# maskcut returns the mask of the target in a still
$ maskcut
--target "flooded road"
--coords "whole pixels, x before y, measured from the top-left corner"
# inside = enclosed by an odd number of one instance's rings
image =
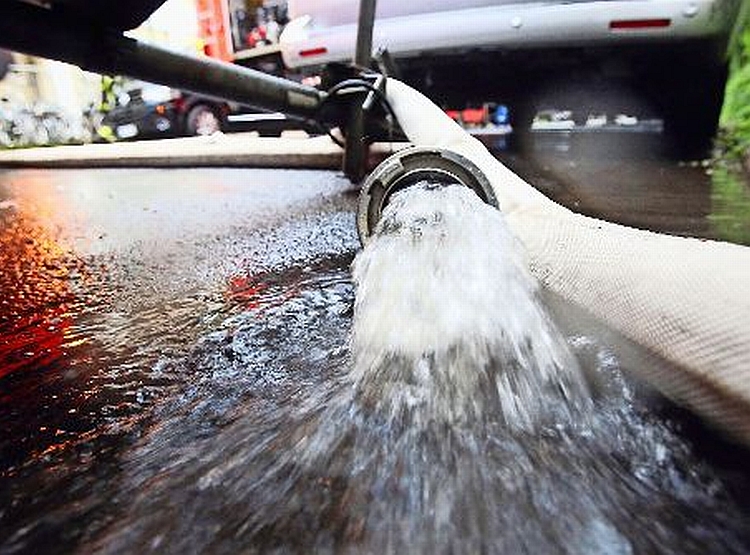
[[[0,553],[68,553],[84,538],[116,518],[121,501],[115,500],[123,458],[156,418],[156,406],[206,388],[218,403],[207,403],[205,415],[196,409],[188,434],[203,434],[244,406],[245,396],[259,396],[261,387],[284,400],[314,378],[303,374],[325,372],[314,363],[302,364],[292,380],[282,372],[286,356],[323,357],[343,350],[347,320],[340,321],[324,344],[311,343],[314,330],[296,329],[306,340],[293,344],[269,314],[288,303],[301,303],[296,319],[306,310],[346,314],[351,293],[347,267],[358,245],[352,208],[356,196],[347,182],[330,173],[297,171],[199,170],[182,171],[120,170],[5,172],[0,178],[2,232],[1,325],[0,446],[2,473],[0,484]],[[188,371],[189,362],[174,363],[214,342],[213,333],[228,334],[243,321],[257,318],[263,315],[265,348],[245,349],[255,363],[239,358],[235,364],[216,368],[216,374]],[[344,300],[337,304],[307,282],[325,285]],[[216,356],[229,352],[234,344],[222,342]],[[306,301],[298,297],[301,289],[313,296]]]
[[[236,553],[281,552],[353,552],[376,545],[382,553],[399,546],[382,542],[387,517],[411,510],[398,482],[384,482],[380,488],[354,487],[340,461],[360,461],[360,478],[389,451],[356,443],[351,429],[366,425],[372,439],[387,431],[339,407],[341,438],[331,456],[305,467],[295,455],[313,437],[348,381],[354,294],[350,265],[359,248],[354,221],[356,190],[332,172],[227,169],[145,170],[3,171],[0,175],[0,540],[0,553]],[[487,506],[510,527],[526,522],[528,534],[510,537],[504,552],[600,553],[750,553],[747,452],[705,436],[695,422],[622,374],[618,362],[593,334],[565,337],[584,369],[613,378],[602,382],[610,400],[626,398],[629,415],[621,435],[608,427],[612,441],[589,452],[589,466],[571,463],[574,445],[555,435],[533,439],[533,451],[518,450],[524,444],[489,425],[482,460],[494,473],[486,500],[464,496],[459,504],[481,521],[490,513],[470,511]],[[641,227],[747,242],[747,185],[707,175],[700,164],[675,162],[644,140],[631,139],[631,149],[555,137],[527,153],[501,152],[501,158],[551,197],[582,212]],[[429,538],[415,536],[413,545],[426,552],[503,552],[501,544],[430,544]],[[454,437],[457,461],[473,456],[466,435]],[[500,493],[509,483],[519,498],[505,513]],[[557,516],[558,527],[541,536],[536,524]],[[606,489],[606,484],[624,474],[629,490]],[[584,529],[591,533],[565,544],[566,531]],[[380,509],[380,520],[366,520],[368,506]],[[429,468],[439,477],[440,457]],[[399,448],[395,435],[382,444]]]
[[[538,132],[521,153],[512,147],[512,138],[500,136],[483,138],[483,142],[496,153],[503,162],[551,198],[579,213],[639,228],[660,231],[671,234],[702,237],[729,241],[742,244],[750,244],[750,191],[746,179],[735,171],[722,165],[710,169],[707,160],[685,159],[665,142],[659,133],[634,133],[626,130],[615,132],[580,131]]]

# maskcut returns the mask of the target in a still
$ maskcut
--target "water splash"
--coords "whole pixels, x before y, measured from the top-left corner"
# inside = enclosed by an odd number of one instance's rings
[[[552,553],[564,539],[542,529],[552,525],[533,502],[549,505],[546,509],[559,519],[557,492],[546,493],[533,483],[536,479],[549,488],[534,457],[555,456],[554,445],[566,449],[575,437],[589,434],[593,403],[578,363],[537,298],[537,284],[526,271],[518,249],[499,212],[481,202],[471,190],[456,186],[436,188],[425,183],[397,194],[385,210],[371,243],[356,258],[352,275],[357,289],[351,346],[352,369],[338,395],[331,400],[308,433],[300,435],[282,465],[294,469],[284,482],[290,487],[279,501],[280,512],[256,524],[255,532],[280,531],[291,526],[289,499],[299,499],[299,483],[309,483],[310,474],[338,486],[330,492],[338,517],[336,534],[319,530],[309,542],[321,549],[330,541],[342,552],[388,553],[515,552],[530,546]],[[579,545],[600,546],[604,536],[613,553],[627,553],[630,545],[593,507],[574,512]],[[519,507],[509,498],[529,495],[534,496]],[[540,437],[549,453],[537,451]]]
[[[306,547],[325,552],[362,553],[586,553],[625,555],[640,552],[699,552],[709,545],[731,552],[743,549],[732,534],[725,534],[697,508],[715,504],[722,490],[695,465],[686,476],[682,470],[690,452],[665,426],[637,412],[621,375],[605,356],[597,367],[612,386],[609,398],[592,398],[585,377],[568,345],[539,302],[537,284],[529,275],[500,213],[484,204],[466,188],[420,185],[397,194],[385,210],[372,241],[356,258],[352,271],[357,290],[351,347],[352,368],[339,391],[313,421],[300,429],[270,476],[281,492],[270,511],[245,523],[253,538],[263,541],[261,551],[276,547],[285,530],[299,530],[301,514],[312,517],[313,529],[300,536]],[[680,537],[681,526],[693,526],[697,534]],[[325,493],[312,494],[308,490],[312,484],[323,484]],[[651,530],[655,520],[665,525]]]
[[[356,302],[349,350],[341,349],[349,321],[341,307],[351,300],[351,291],[340,275],[295,285],[259,317],[259,307],[236,317],[226,332],[209,335],[183,363],[194,384],[176,405],[165,407],[154,426],[122,462],[119,491],[112,498],[122,517],[79,547],[79,553],[417,553],[682,554],[745,553],[750,544],[745,519],[717,477],[693,455],[680,437],[637,404],[611,353],[585,336],[565,341],[546,314],[501,216],[463,189],[422,186],[395,195],[374,238],[354,263]],[[597,387],[588,388],[589,370],[597,374]],[[579,369],[578,360],[593,360],[593,369]]]
[[[516,243],[499,211],[481,202],[469,188],[457,186],[439,187],[422,184],[396,194],[376,228],[375,237],[355,260],[353,271],[357,292],[353,337],[354,368],[352,376],[360,395],[390,414],[392,421],[398,412],[409,411],[409,426],[419,426],[421,421],[434,419],[450,424],[500,417],[505,425],[515,429],[536,430],[544,418],[552,425],[576,425],[585,420],[589,396],[578,364],[537,298],[538,285],[526,270]]]

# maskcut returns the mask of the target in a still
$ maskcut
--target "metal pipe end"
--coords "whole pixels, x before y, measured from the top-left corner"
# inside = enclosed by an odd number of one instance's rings
[[[452,151],[433,147],[414,146],[401,150],[390,156],[374,169],[365,181],[360,192],[357,219],[357,225],[360,242],[365,246],[371,237],[385,207],[394,193],[420,182],[427,182],[442,185],[458,184],[469,187],[485,202],[496,208],[500,208],[493,190],[485,174],[470,160]]]

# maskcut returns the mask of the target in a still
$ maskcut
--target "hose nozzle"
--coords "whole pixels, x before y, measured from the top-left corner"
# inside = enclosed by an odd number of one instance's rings
[[[371,237],[385,207],[394,193],[421,182],[426,182],[437,185],[463,185],[469,187],[485,202],[496,208],[499,206],[489,181],[481,170],[470,160],[452,151],[430,147],[410,147],[394,153],[374,169],[365,181],[360,192],[357,219],[358,232],[361,243],[365,245]]]

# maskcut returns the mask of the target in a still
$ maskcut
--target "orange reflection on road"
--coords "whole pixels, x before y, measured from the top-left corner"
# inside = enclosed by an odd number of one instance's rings
[[[21,182],[13,184],[19,194],[0,214],[0,336],[0,378],[25,368],[45,367],[64,355],[65,334],[72,322],[70,308],[75,300],[71,287],[71,272],[83,272],[82,264],[58,242],[50,225],[52,212],[61,207],[37,191],[43,191],[44,187],[36,187],[33,178],[31,183]]]

